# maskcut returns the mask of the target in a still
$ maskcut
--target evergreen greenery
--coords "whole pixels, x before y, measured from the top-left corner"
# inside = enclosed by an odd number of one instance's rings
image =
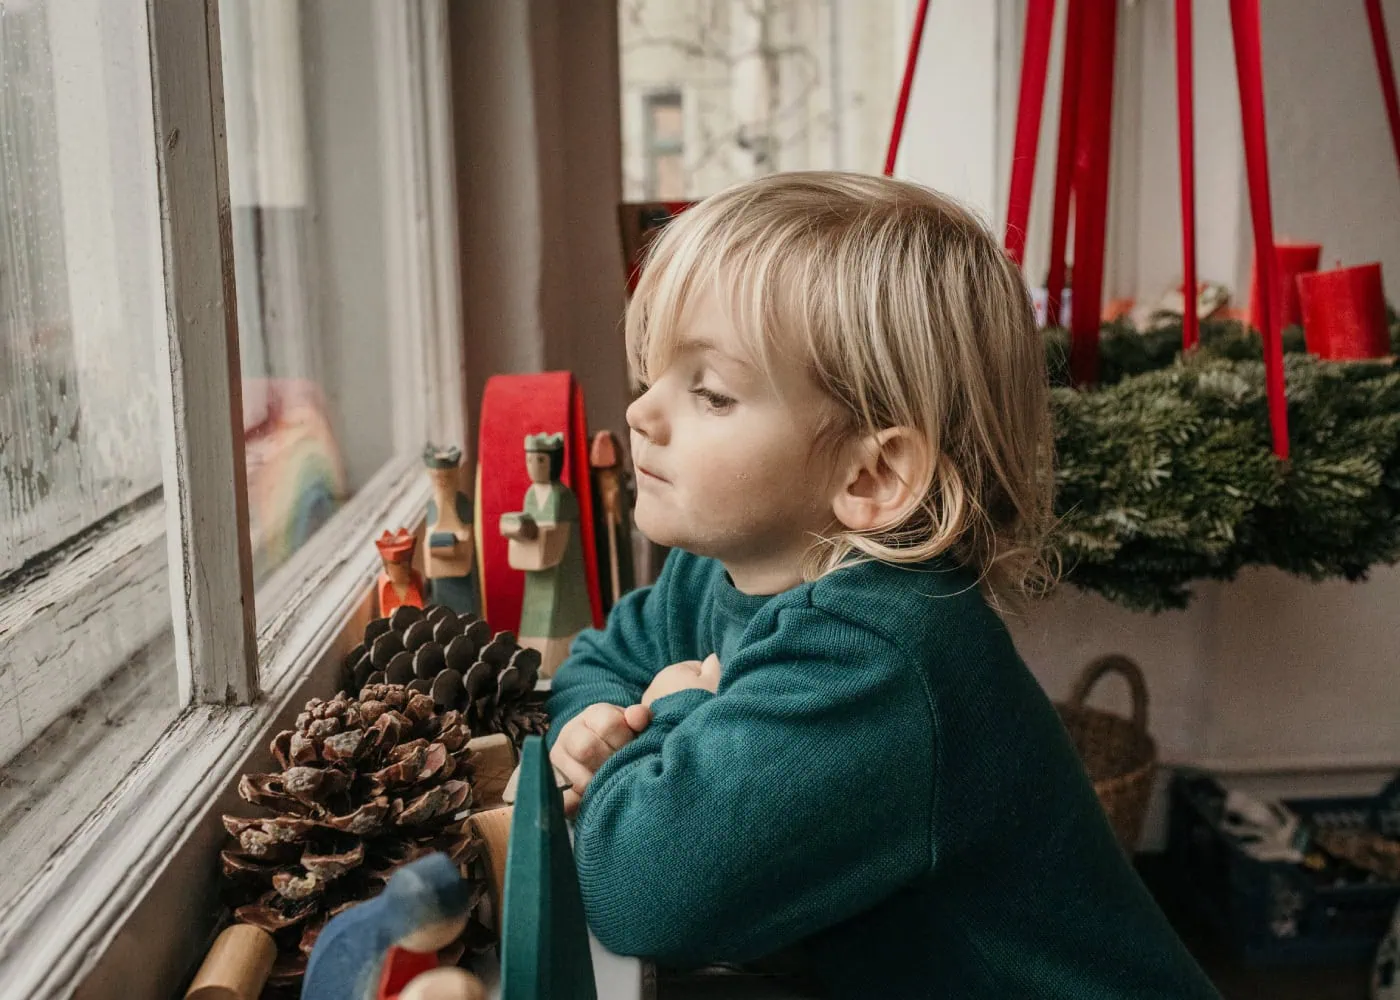
[[[1058,528],[1054,543],[1062,558],[1067,581],[1134,609],[1153,610],[1186,606],[1193,579],[1231,579],[1245,565],[1270,565],[1313,579],[1363,579],[1370,567],[1400,560],[1400,370],[1387,362],[1340,363],[1320,361],[1303,352],[1302,333],[1295,328],[1284,335],[1291,460],[1284,464],[1273,457],[1259,336],[1234,322],[1203,324],[1200,349],[1180,357],[1180,325],[1142,333],[1123,325],[1107,324],[1101,334],[1101,385],[1085,392],[1066,387],[1068,336],[1062,329],[1046,333],[1056,427]],[[1392,314],[1392,342],[1400,347],[1400,328]]]

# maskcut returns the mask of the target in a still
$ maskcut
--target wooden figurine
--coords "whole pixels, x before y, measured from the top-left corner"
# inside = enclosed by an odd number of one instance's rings
[[[525,437],[526,464],[531,483],[524,500],[524,511],[502,514],[499,532],[509,540],[508,565],[526,574],[518,637],[521,645],[537,649],[542,657],[540,677],[551,677],[566,655],[573,638],[593,621],[579,527],[579,508],[573,492],[559,481],[564,462],[564,443],[562,434],[536,434]]]
[[[609,572],[609,587],[605,600],[605,609],[610,609],[633,584],[630,533],[628,529],[628,497],[623,484],[622,451],[616,436],[605,429],[594,434],[590,450],[590,459],[598,505],[595,516],[600,517],[602,532],[606,539],[605,545],[600,541],[600,568],[606,562]]]
[[[401,527],[395,534],[386,530],[375,543],[382,560],[383,570],[378,579],[377,592],[381,617],[386,617],[403,604],[421,608],[425,603],[425,590],[423,578],[412,565],[418,538]]]
[[[584,911],[561,798],[542,738],[530,735],[523,746],[517,799],[510,829],[501,935],[501,1000],[535,1000],[544,996],[556,1000],[596,1000],[597,994]]]
[[[334,917],[317,938],[308,963],[301,1000],[406,1000],[417,997],[483,998],[480,983],[464,971],[432,973],[421,986],[414,979],[438,967],[437,952],[458,939],[478,898],[472,885],[462,878],[455,864],[443,853],[433,853],[395,870],[380,896],[356,905]]]
[[[447,607],[458,614],[480,612],[474,568],[473,502],[460,488],[461,449],[456,447],[440,448],[428,443],[423,452],[423,461],[429,472],[434,494],[427,511],[425,570],[432,602]]]

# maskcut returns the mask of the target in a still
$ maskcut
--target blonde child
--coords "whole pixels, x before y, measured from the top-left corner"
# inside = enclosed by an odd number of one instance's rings
[[[653,541],[674,548],[656,584],[621,600],[604,630],[583,633],[553,683],[552,761],[572,780],[576,858],[590,927],[611,950],[676,963],[740,962],[795,948],[830,996],[868,998],[1215,997],[1120,851],[1052,706],[1019,657],[995,608],[1046,581],[1042,547],[1051,515],[1051,440],[1043,350],[1022,276],[975,217],[937,193],[896,180],[826,172],[772,176],[722,192],[684,213],[658,239],[626,316],[628,352],[645,390],[627,411],[638,483],[636,524]]]

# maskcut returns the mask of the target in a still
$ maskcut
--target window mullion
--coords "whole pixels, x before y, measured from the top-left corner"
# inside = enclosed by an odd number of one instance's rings
[[[167,313],[166,328],[158,336],[162,375],[169,374],[163,459],[174,632],[181,703],[250,703],[258,693],[251,547],[249,541],[245,458],[241,436],[241,386],[217,0],[148,0]]]

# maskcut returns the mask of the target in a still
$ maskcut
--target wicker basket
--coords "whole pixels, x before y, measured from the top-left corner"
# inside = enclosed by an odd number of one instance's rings
[[[1154,780],[1157,760],[1155,743],[1148,733],[1148,693],[1141,671],[1135,662],[1123,655],[1110,654],[1092,661],[1081,673],[1067,701],[1056,706],[1092,781],[1097,795],[1124,850],[1131,854],[1138,844]],[[1108,673],[1120,673],[1130,686],[1133,706],[1131,719],[1086,706],[1084,702],[1097,682]]]

